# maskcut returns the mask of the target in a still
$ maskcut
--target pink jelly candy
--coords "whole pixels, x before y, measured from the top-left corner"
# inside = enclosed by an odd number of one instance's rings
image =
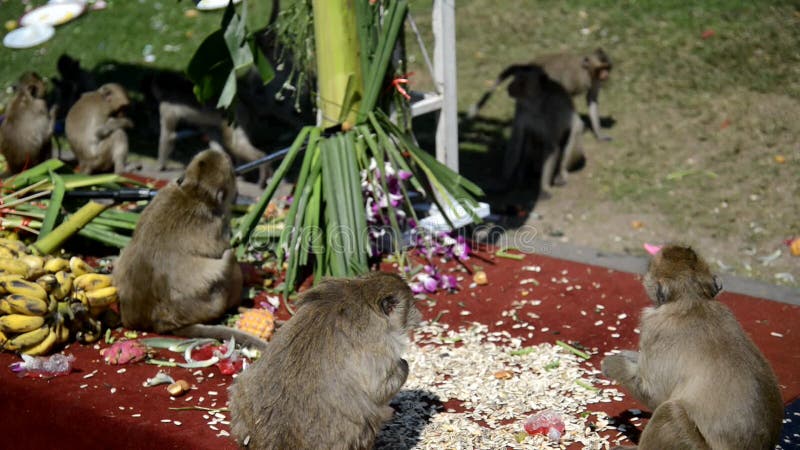
[[[548,409],[528,417],[524,425],[525,431],[530,435],[547,435],[551,441],[558,442],[565,430],[565,425],[559,413]]]

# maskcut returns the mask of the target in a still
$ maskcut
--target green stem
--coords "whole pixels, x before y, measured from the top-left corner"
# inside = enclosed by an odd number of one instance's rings
[[[47,255],[59,249],[65,241],[111,205],[109,204],[102,204],[94,201],[90,201],[74,213],[65,219],[62,223],[46,236],[30,246],[31,250],[40,255]]]

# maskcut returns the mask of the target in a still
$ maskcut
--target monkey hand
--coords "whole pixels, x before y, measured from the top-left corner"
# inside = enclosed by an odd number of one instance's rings
[[[621,353],[609,356],[602,360],[601,367],[603,375],[609,378],[620,382],[624,382],[634,377],[637,371],[638,365],[638,352],[632,351],[623,351]]]

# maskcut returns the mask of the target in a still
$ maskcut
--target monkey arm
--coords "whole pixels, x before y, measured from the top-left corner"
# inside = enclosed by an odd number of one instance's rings
[[[598,108],[599,86],[595,81],[587,93],[587,102],[592,131],[597,139],[603,141],[610,141],[612,137],[602,134],[600,128],[600,122]]]
[[[96,137],[101,140],[106,138],[118,129],[125,128],[133,128],[133,123],[130,119],[126,118],[119,118],[109,117],[102,126],[97,129],[96,133]]]
[[[645,388],[639,375],[639,353],[635,351],[625,350],[618,354],[608,356],[602,360],[601,366],[602,372],[605,376],[614,380],[628,391],[641,402],[651,407],[652,397]]]
[[[389,367],[387,375],[384,382],[380,384],[380,389],[378,393],[378,398],[383,399],[382,403],[388,403],[397,393],[405,382],[409,372],[409,367],[407,362],[404,358],[399,358]]]

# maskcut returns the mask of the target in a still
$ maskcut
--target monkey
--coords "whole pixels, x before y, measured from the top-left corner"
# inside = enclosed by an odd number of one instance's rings
[[[237,193],[233,165],[226,153],[215,150],[205,150],[194,157],[181,177],[165,186],[142,212],[131,241],[122,251],[114,266],[112,274],[118,293],[122,323],[127,328],[192,337],[228,338],[232,336],[248,345],[262,347],[266,343],[254,336],[231,328],[203,324],[220,318],[226,310],[240,306],[243,280],[241,270],[230,247],[230,229],[231,205]]]
[[[45,82],[40,75],[34,72],[27,72],[21,76],[15,88],[15,94],[7,110],[5,119],[0,126],[0,151],[6,158],[9,173],[18,173],[39,163],[50,157],[52,153],[51,141],[55,116],[55,107],[49,110],[45,100],[46,88]]]
[[[324,280],[301,296],[297,313],[277,331],[259,360],[238,376],[229,390],[229,404],[231,412],[231,430],[238,443],[247,448],[263,450],[291,449],[295,450],[318,449],[344,450],[373,448],[375,438],[383,423],[391,418],[394,412],[388,404],[404,383],[409,373],[408,363],[400,357],[408,341],[408,332],[419,323],[420,317],[410,289],[397,274],[374,272],[355,278],[337,278]]]
[[[81,172],[88,174],[112,170],[116,173],[124,172],[128,151],[128,139],[125,129],[133,127],[133,122],[123,115],[125,109],[130,103],[127,93],[121,85],[114,83],[108,83],[101,86],[96,90],[84,93],[67,113],[65,128],[67,139],[78,160]]]
[[[589,113],[591,129],[596,138],[601,141],[610,141],[610,137],[601,133],[598,109],[598,101],[600,88],[609,78],[613,65],[609,56],[602,48],[598,48],[593,52],[587,55],[579,55],[567,53],[548,54],[535,58],[530,64],[541,66],[551,79],[561,84],[572,97],[585,94]],[[490,89],[484,93],[480,100],[470,107],[467,117],[472,119],[477,115],[478,111],[489,99],[492,94],[509,76],[514,75],[507,68],[501,74]]]
[[[149,79],[149,95],[158,102],[159,122],[158,170],[165,170],[168,159],[173,150],[179,124],[208,128],[218,130],[220,135],[221,145],[235,156],[246,161],[251,161],[264,157],[265,153],[254,146],[245,131],[240,125],[230,123],[220,110],[199,104],[193,93],[192,83],[181,75],[170,72],[161,72]],[[258,184],[263,186],[271,174],[271,167],[264,165],[260,167]],[[240,117],[244,115],[243,106],[237,102],[236,115]]]
[[[501,77],[514,76],[508,87],[508,94],[515,99],[515,111],[512,127],[512,133],[503,162],[500,185],[504,188],[517,185],[525,178],[527,167],[532,164],[539,176],[539,194],[544,198],[549,197],[551,184],[561,185],[566,183],[567,171],[567,162],[571,160],[573,151],[579,147],[579,137],[583,129],[582,122],[577,118],[571,98],[560,84],[550,79],[540,66],[532,65],[510,66]]]
[[[639,351],[628,351],[606,357],[601,364],[604,375],[619,382],[623,387],[654,411],[641,436],[638,449],[773,449],[778,442],[783,418],[783,406],[776,377],[763,355],[742,329],[731,311],[715,298],[722,288],[719,279],[712,274],[706,262],[689,247],[670,245],[661,249],[651,260],[643,282],[645,291],[655,305],[644,309],[641,319]]]

